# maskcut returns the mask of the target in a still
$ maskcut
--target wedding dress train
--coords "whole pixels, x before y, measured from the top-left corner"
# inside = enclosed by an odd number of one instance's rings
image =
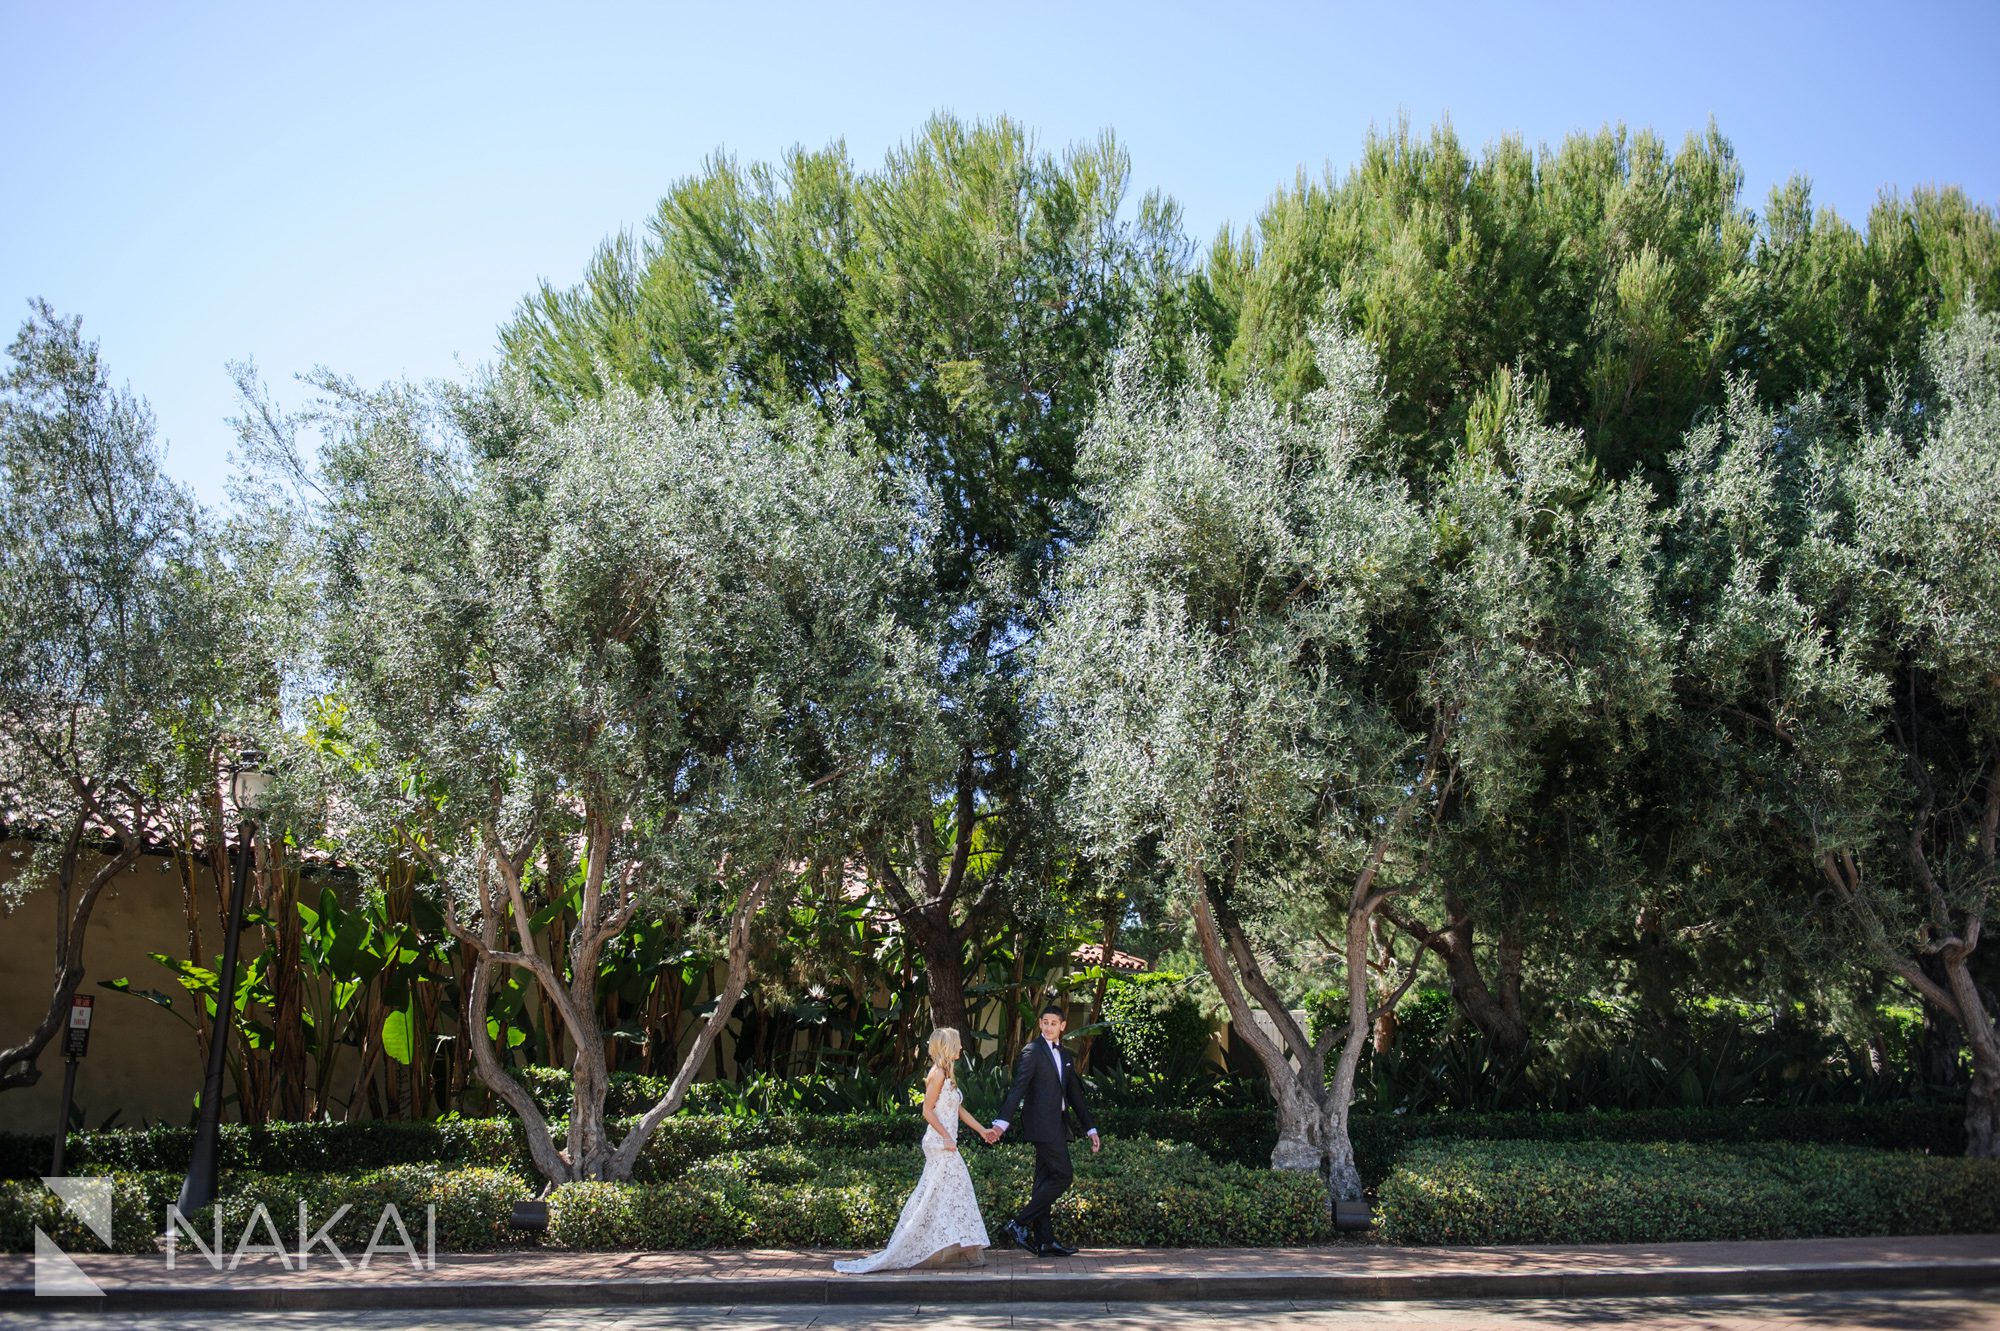
[[[904,1206],[886,1248],[858,1259],[836,1260],[835,1270],[848,1274],[960,1263],[969,1258],[972,1265],[983,1262],[983,1251],[990,1243],[969,1172],[960,1152],[949,1150],[934,1128],[926,1125],[923,1139],[924,1167],[919,1181]],[[957,1141],[962,1095],[953,1081],[948,1081],[940,1091],[935,1107],[936,1117],[948,1126],[951,1142]]]

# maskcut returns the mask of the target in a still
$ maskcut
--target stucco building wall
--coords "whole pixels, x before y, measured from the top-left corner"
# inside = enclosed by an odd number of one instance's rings
[[[116,1111],[118,1125],[189,1121],[202,1074],[196,1035],[180,1018],[195,1016],[193,999],[149,953],[185,956],[187,932],[181,880],[167,859],[147,855],[105,889],[97,901],[84,943],[85,979],[77,992],[96,996],[88,1054],[79,1063],[74,1102],[93,1129]],[[11,1046],[28,1035],[48,1009],[54,969],[55,892],[45,887],[29,891],[14,909],[0,915],[0,1042]],[[60,1032],[40,1058],[41,1079],[34,1086],[0,1092],[0,1131],[47,1133],[56,1127],[63,1073]],[[212,954],[220,948],[215,887],[204,870],[196,882],[205,949]],[[173,1013],[141,998],[100,989],[98,982],[119,977],[174,997]],[[13,853],[26,851],[21,842],[0,843],[0,884],[9,885],[24,866]],[[103,859],[86,855],[79,877],[97,870]]]

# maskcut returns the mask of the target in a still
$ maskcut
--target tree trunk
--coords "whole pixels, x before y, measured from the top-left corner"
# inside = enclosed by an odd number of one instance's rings
[[[1197,867],[1193,872],[1193,916],[1199,948],[1229,1012],[1235,1036],[1245,1042],[1264,1069],[1276,1110],[1278,1137],[1271,1159],[1273,1169],[1324,1171],[1327,1107],[1320,1059],[1288,1057],[1288,1046],[1304,1042],[1288,1015],[1284,1010],[1272,1011],[1273,1000],[1261,975],[1250,974],[1256,963],[1234,947],[1226,948],[1215,923],[1205,878]],[[1271,1018],[1277,1034],[1267,1033],[1257,1021],[1245,990],[1263,991],[1264,1010]]]
[[[1295,1075],[1271,1075],[1270,1082],[1276,1110],[1278,1138],[1271,1157],[1271,1169],[1321,1172],[1324,1158],[1322,1142],[1326,1119],[1326,1105]]]
[[[607,1135],[605,1102],[608,1089],[608,1077],[601,1039],[586,1039],[581,1034],[573,1042],[575,1052],[571,1062],[572,1078],[572,1101],[565,1152],[569,1158],[572,1179],[602,1179],[610,1176],[606,1173],[611,1153]],[[595,1006],[583,1009],[595,1020]]]
[[[1964,931],[1939,939],[1923,954],[1913,958],[1894,943],[1864,893],[1862,869],[1854,854],[1829,852],[1821,857],[1821,871],[1854,913],[1871,952],[1884,967],[1905,981],[1931,1005],[1948,1014],[1957,1024],[1969,1048],[1974,1070],[1966,1110],[1967,1155],[2000,1159],[2000,1031],[1971,970],[1970,961],[1977,948],[1984,921],[1984,900],[1971,912]],[[1985,872],[1991,875],[1996,863],[1996,841],[2000,841],[2000,779],[1990,792],[1979,843]],[[1930,878],[1918,838],[1912,838],[1913,862],[1925,877],[1933,897],[1934,920],[1942,924],[1949,906],[1941,889]]]
[[[1369,1036],[1370,988],[1368,966],[1372,911],[1364,894],[1358,892],[1348,914],[1345,965],[1348,1002],[1347,1031],[1331,1085],[1326,1090],[1321,1144],[1326,1162],[1329,1196],[1337,1200],[1357,1201],[1363,1198],[1362,1180],[1354,1156],[1348,1126],[1354,1086],[1362,1049]]]
[[[1982,1066],[1976,1062],[1966,1106],[1965,1126],[1968,1156],[1990,1159],[2000,1159],[2000,1067],[1990,1065]]]
[[[1641,908],[1636,919],[1633,955],[1633,981],[1641,1009],[1657,1028],[1677,1041],[1686,1034],[1686,1022],[1676,998],[1673,971],[1673,952],[1661,914],[1655,906],[1649,904]]]
[[[307,1117],[306,1033],[303,1018],[303,966],[301,921],[297,906],[297,872],[284,861],[282,838],[270,837],[263,857],[264,910],[274,920],[276,963],[271,979],[273,1042],[270,1058],[278,1116],[296,1122]]]
[[[139,853],[137,837],[122,837],[118,852],[97,869],[71,904],[78,860],[83,843],[84,821],[80,816],[73,823],[58,873],[55,924],[53,981],[49,1007],[31,1034],[18,1045],[0,1051],[0,1091],[37,1084],[41,1074],[37,1061],[48,1044],[67,1023],[71,1001],[84,977],[84,941],[97,897],[116,876],[134,863]]]
[[[1094,989],[1092,1001],[1086,1025],[1092,1027],[1096,1026],[1101,1018],[1118,930],[1124,904],[1122,898],[1115,896],[1107,908],[1101,946],[1100,973]],[[1095,1039],[1094,1035],[1085,1035],[1077,1056],[1079,1071],[1088,1071]]]
[[[1486,1037],[1494,1067],[1503,1072],[1519,1067],[1525,1056],[1529,1040],[1521,995],[1522,943],[1517,926],[1503,926],[1498,939],[1498,961],[1494,982],[1490,986],[1478,963],[1474,923],[1468,907],[1455,893],[1446,891],[1446,907],[1451,923],[1433,932],[1398,917],[1406,931],[1418,937],[1444,963],[1454,1003],[1471,1024]]]
[[[939,923],[928,910],[914,920],[911,935],[925,968],[933,1028],[956,1029],[964,1040],[970,1040],[964,996],[963,951],[948,918]]]
[[[1970,972],[1970,947],[1945,953],[1944,961],[1952,996],[1957,1000],[1958,1014],[1972,1055],[1973,1071],[1967,1098],[1966,1119],[1967,1155],[1980,1158],[2000,1158],[2000,1033]]]
[[[1014,936],[1014,957],[1012,981],[1008,996],[1007,1017],[1000,1055],[1003,1059],[1012,1058],[1023,1042],[1022,1011],[1025,1006],[1024,984],[1027,955],[1025,933],[1017,930]]]
[[[472,1062],[482,1083],[512,1109],[524,1128],[524,1135],[534,1166],[552,1183],[570,1180],[569,1162],[557,1150],[546,1119],[523,1084],[509,1075],[501,1064],[486,1026],[488,1000],[496,964],[483,956],[475,962],[462,1031],[472,1053]]]
[[[1312,1040],[1284,1008],[1237,922],[1229,921],[1226,950],[1217,930],[1205,871],[1198,859],[1189,865],[1193,918],[1199,948],[1235,1025],[1266,1070],[1279,1107],[1280,1140],[1273,1154],[1273,1168],[1323,1168],[1332,1200],[1360,1200],[1363,1190],[1348,1131],[1348,1117],[1361,1051],[1371,1031],[1368,962],[1373,919],[1398,888],[1377,889],[1377,878],[1392,847],[1433,786],[1447,733],[1441,725],[1433,732],[1420,781],[1409,791],[1372,846],[1362,868],[1347,891],[1345,958],[1349,1017],[1345,1024]],[[1331,1085],[1325,1079],[1325,1054],[1336,1031],[1344,1042]],[[1276,1038],[1257,1028],[1245,991],[1256,996],[1271,1020]],[[1236,841],[1230,882],[1241,862],[1242,837]],[[1414,962],[1404,988],[1418,973]],[[1449,781],[1438,798],[1449,798]]]
[[[1959,1053],[1965,1042],[1962,1030],[1953,1012],[1920,993],[1919,1004],[1921,1023],[1913,1052],[1917,1082],[1924,1091],[1951,1095],[1962,1087]],[[1915,959],[1922,972],[1940,988],[1949,989],[1950,982],[1939,957],[1932,955],[1921,955]]]
[[[874,878],[894,905],[904,932],[906,966],[913,947],[925,968],[933,1027],[957,1029],[968,1048],[976,1047],[965,1002],[964,954],[967,946],[983,940],[982,924],[993,906],[1017,846],[1011,839],[1002,842],[997,863],[980,875],[983,880],[970,895],[972,855],[980,815],[978,772],[974,754],[968,749],[962,753],[954,797],[949,847],[936,846],[933,813],[928,810],[913,824],[904,828],[909,859],[901,870],[895,862],[893,838],[884,836],[867,850]],[[923,1066],[920,1052],[911,1065]],[[955,925],[954,916],[962,912],[963,920]]]
[[[1384,1005],[1374,1019],[1372,1030],[1372,1050],[1378,1054],[1388,1053],[1393,1047],[1398,1028],[1394,999]],[[1386,918],[1378,914],[1371,924],[1375,939],[1382,947],[1381,986],[1386,994],[1392,995],[1395,987],[1392,974],[1396,960]]]

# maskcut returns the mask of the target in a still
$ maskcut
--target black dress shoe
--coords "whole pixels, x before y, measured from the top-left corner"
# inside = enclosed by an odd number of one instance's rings
[[[1045,1257],[1070,1257],[1076,1255],[1079,1249],[1061,1242],[1052,1240],[1040,1247],[1038,1255]]]
[[[1040,1250],[1031,1239],[1028,1233],[1016,1223],[1010,1220],[1001,1225],[1002,1236],[1030,1256],[1041,1256]]]

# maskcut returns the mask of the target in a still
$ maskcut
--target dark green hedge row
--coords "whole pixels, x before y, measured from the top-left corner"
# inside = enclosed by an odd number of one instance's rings
[[[297,1246],[300,1203],[305,1203],[311,1229],[315,1231],[345,1205],[352,1207],[331,1227],[331,1236],[351,1258],[366,1247],[387,1206],[392,1203],[419,1253],[429,1244],[427,1208],[434,1207],[436,1251],[477,1251],[524,1244],[529,1237],[507,1225],[513,1204],[537,1191],[526,1175],[512,1169],[475,1166],[395,1165],[356,1174],[224,1174],[219,1186],[217,1204],[224,1241],[234,1246],[262,1204],[275,1221],[280,1239],[288,1248]],[[205,1213],[192,1222],[205,1241],[213,1241],[214,1215]],[[383,1234],[383,1245],[402,1242],[392,1223]]]
[[[1816,1142],[1955,1155],[1963,1150],[1963,1109],[1949,1104],[1902,1103],[1878,1106],[1757,1107],[1564,1115],[1531,1113],[1356,1117],[1351,1129],[1358,1160],[1369,1183],[1379,1182],[1410,1143],[1426,1140],[1500,1139],[1561,1141]],[[275,1173],[350,1171],[411,1162],[531,1170],[524,1143],[510,1119],[435,1122],[283,1123],[251,1128],[226,1124],[219,1139],[222,1166]],[[669,1176],[687,1162],[729,1152],[785,1145],[853,1149],[918,1140],[921,1128],[912,1113],[750,1117],[677,1115],[662,1124],[643,1155],[638,1174],[642,1180]],[[1193,1143],[1219,1163],[1264,1166],[1275,1141],[1275,1124],[1267,1106],[1246,1108],[1183,1110],[1107,1110],[1098,1119],[1107,1137]],[[68,1167],[80,1170],[183,1170],[192,1152],[193,1131],[179,1126],[71,1134]],[[0,1134],[0,1178],[36,1178],[48,1168],[49,1138]]]
[[[1789,1142],[1841,1145],[1952,1156],[1964,1152],[1963,1105],[1901,1102],[1866,1106],[1746,1106],[1722,1109],[1676,1109],[1567,1114],[1518,1112],[1407,1117],[1383,1115],[1356,1117],[1351,1130],[1359,1166],[1371,1184],[1383,1179],[1412,1145],[1428,1141],[1658,1142],[1717,1143]]]
[[[1542,1142],[1502,1141],[1419,1142],[1406,1150],[1377,1192],[1383,1238],[1398,1244],[1646,1243],[1680,1241],[1991,1232],[2000,1230],[2000,1162],[1804,1143]]]
[[[1384,1239],[1404,1244],[1605,1243],[2000,1231],[2000,1162],[1803,1143],[1528,1142],[1463,1140],[1413,1143],[1383,1183],[1376,1199]],[[899,1143],[870,1149],[763,1147],[685,1161],[672,1177],[638,1184],[568,1184],[552,1193],[547,1243],[579,1249],[713,1248],[751,1246],[863,1249],[883,1243],[920,1168],[918,1151]],[[1077,1158],[1077,1183],[1058,1205],[1062,1233],[1089,1246],[1293,1246],[1330,1240],[1318,1177],[1216,1163],[1192,1145],[1128,1140]],[[427,1246],[426,1206],[435,1206],[438,1251],[489,1251],[525,1241],[505,1224],[512,1203],[536,1190],[528,1174],[510,1169],[397,1165],[369,1171],[315,1174],[224,1173],[218,1206],[223,1243],[233,1250],[263,1205],[280,1243],[295,1245],[301,1202],[314,1230],[347,1205],[332,1237],[351,1256],[367,1245],[387,1203],[395,1204],[418,1248]],[[0,1251],[31,1251],[37,1225],[75,1253],[104,1248],[37,1183],[0,1182]],[[115,1250],[150,1252],[180,1181],[175,1173],[113,1173]],[[1019,1206],[1031,1183],[1032,1151],[1023,1144],[968,1148],[965,1157],[990,1226]],[[193,1217],[196,1232],[212,1242],[215,1213]],[[268,1244],[274,1236],[259,1224],[249,1241]]]
[[[434,1238],[428,1207],[435,1207],[435,1245],[437,1252],[486,1250],[526,1241],[506,1224],[514,1202],[535,1193],[526,1176],[510,1169],[405,1164],[358,1172],[268,1173],[237,1169],[221,1174],[216,1204],[187,1219],[197,1241],[213,1249],[219,1230],[226,1255],[246,1240],[251,1245],[278,1243],[293,1252],[300,1242],[300,1204],[305,1203],[309,1236],[331,1220],[330,1237],[352,1260],[367,1247],[387,1205],[393,1204],[415,1248],[423,1254]],[[103,1243],[38,1182],[0,1181],[0,1251],[32,1251],[38,1226],[68,1252],[153,1253],[184,1178],[180,1173],[119,1171],[108,1175],[114,1187],[112,1244]],[[191,1261],[204,1260],[184,1231],[179,1232],[180,1251]],[[402,1241],[392,1221],[380,1239],[385,1247]],[[256,1218],[257,1206],[264,1206],[269,1226]],[[335,1219],[343,1204],[351,1209]]]
[[[39,1181],[0,1181],[0,1252],[34,1252],[37,1227],[50,1236],[64,1251],[74,1253],[113,1251],[131,1253],[151,1252],[168,1201],[177,1196],[180,1179],[173,1179],[173,1188],[165,1188],[165,1174],[149,1179],[130,1173],[111,1174],[113,1235],[111,1244],[104,1243]]]
[[[582,1249],[770,1247],[869,1248],[885,1243],[920,1169],[920,1154],[909,1144],[863,1151],[785,1146],[731,1152],[692,1162],[669,1180],[628,1184],[570,1184],[552,1192],[547,1244]],[[1072,1240],[1099,1246],[1297,1246],[1329,1238],[1321,1185],[1315,1177],[1217,1164],[1189,1144],[1131,1142],[1095,1158],[1079,1157],[1076,1185],[1058,1206],[1057,1223]],[[526,1239],[506,1226],[512,1203],[537,1191],[526,1174],[507,1169],[398,1165],[361,1173],[265,1174],[239,1170],[223,1174],[216,1207],[190,1218],[197,1236],[212,1246],[219,1219],[221,1242],[232,1252],[249,1230],[251,1243],[297,1245],[302,1202],[312,1231],[349,1206],[330,1232],[351,1258],[367,1245],[388,1203],[394,1204],[418,1250],[428,1246],[426,1206],[434,1206],[437,1251],[481,1251],[518,1245]],[[74,1253],[105,1249],[37,1183],[0,1183],[0,1251],[31,1251],[37,1224]],[[151,1252],[181,1180],[176,1174],[114,1173],[114,1245],[119,1252]],[[1032,1147],[969,1148],[965,1156],[990,1226],[1019,1207],[1032,1184]],[[268,1229],[256,1216],[261,1205],[272,1222]],[[392,1226],[383,1242],[399,1241]]]
[[[573,1248],[695,1248],[749,1246],[862,1249],[885,1243],[921,1167],[917,1150],[901,1145],[864,1152],[773,1147],[722,1155],[694,1163],[671,1181],[631,1185],[573,1184],[558,1188],[551,1196],[549,1241]],[[1067,1240],[1090,1246],[1296,1246],[1330,1239],[1323,1189],[1317,1177],[1216,1163],[1191,1144],[1126,1140],[1096,1156],[1079,1152],[1075,1185],[1056,1206],[1055,1224]],[[1021,1143],[967,1148],[966,1159],[990,1229],[1024,1202],[1032,1183],[1033,1149]]]
[[[495,1118],[414,1123],[379,1121],[351,1122],[280,1122],[262,1126],[222,1125],[218,1142],[219,1167],[283,1174],[352,1171],[396,1164],[433,1163],[511,1167],[526,1159],[524,1142],[511,1119]],[[71,1133],[66,1148],[66,1168],[75,1172],[144,1171],[185,1171],[192,1155],[195,1133],[191,1128],[164,1126]],[[51,1137],[0,1133],[0,1178],[39,1178],[51,1164]]]
[[[348,1171],[408,1162],[532,1169],[523,1136],[510,1118],[435,1122],[277,1123],[255,1127],[223,1125],[218,1141],[221,1167],[284,1173]],[[783,1145],[859,1149],[921,1138],[922,1125],[913,1112],[753,1118],[680,1114],[663,1122],[647,1145],[638,1172],[643,1179],[670,1174],[686,1162],[733,1151]],[[1236,1163],[1266,1164],[1274,1137],[1268,1111],[1236,1110],[1199,1113],[1107,1114],[1100,1119],[1106,1134],[1236,1146],[1249,1141],[1253,1149],[1226,1155]],[[70,1134],[66,1167],[82,1172],[184,1169],[193,1152],[193,1129],[162,1126]],[[0,1178],[36,1178],[49,1167],[50,1138],[0,1133]]]

